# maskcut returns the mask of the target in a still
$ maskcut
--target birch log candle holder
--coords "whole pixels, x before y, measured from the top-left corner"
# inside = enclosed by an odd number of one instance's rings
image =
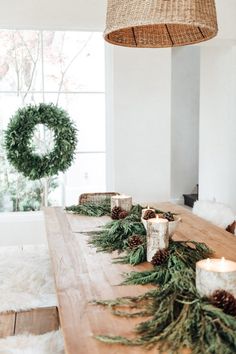
[[[149,220],[144,219],[144,216],[147,211],[151,211],[155,212],[155,209],[151,208],[148,206],[147,207],[147,208],[142,209],[141,220],[141,221],[143,224],[146,230],[147,230],[147,221]],[[158,217],[157,215],[156,217]]]
[[[196,267],[196,287],[199,293],[202,297],[204,296],[208,297],[212,295],[214,291],[219,290],[224,290],[230,293],[236,297],[236,262],[229,261],[223,258],[221,259],[207,259],[197,262]]]
[[[168,248],[169,244],[168,222],[166,219],[162,219],[156,218],[154,219],[149,219],[147,222],[147,262],[151,262],[153,257],[158,250],[164,249]]]
[[[121,195],[116,195],[111,197],[111,210],[115,207],[119,207],[123,210],[130,212],[130,211],[132,207],[132,198],[131,196]]]
[[[174,216],[175,221],[174,219],[174,221],[170,221],[168,225],[169,231],[169,235],[171,238],[174,234],[178,226],[181,221],[181,217],[178,217]]]
[[[178,226],[181,221],[181,219],[182,218],[174,216],[175,220],[173,221],[168,221],[168,229],[169,237],[172,237],[174,234]],[[143,209],[142,211],[142,215],[141,220],[146,230],[147,230],[147,221],[149,220],[145,220],[143,217],[145,213],[147,210],[151,210],[155,211],[155,210],[151,208],[149,209]],[[158,214],[156,214],[156,218],[162,219],[158,217]]]

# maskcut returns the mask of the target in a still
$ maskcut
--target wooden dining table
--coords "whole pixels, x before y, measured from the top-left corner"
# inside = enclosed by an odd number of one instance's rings
[[[88,244],[89,237],[87,232],[95,230],[111,220],[108,216],[98,217],[91,217],[67,213],[61,208],[44,208],[48,243],[52,262],[58,301],[58,308],[62,333],[64,338],[66,354],[138,354],[143,353],[158,354],[156,347],[148,351],[142,347],[133,347],[116,344],[106,344],[95,339],[95,335],[107,334],[131,338],[135,337],[134,327],[145,318],[124,318],[113,315],[109,309],[93,304],[93,300],[100,300],[113,299],[124,296],[134,296],[142,294],[153,287],[152,285],[138,286],[120,285],[124,278],[123,274],[132,271],[144,271],[153,267],[147,262],[134,267],[130,265],[112,263],[117,253],[109,254],[97,252],[95,248]],[[173,237],[174,240],[191,240],[199,242],[205,242],[214,252],[215,257],[223,257],[236,262],[236,236],[192,214],[191,210],[169,203],[159,203],[151,205],[164,211],[170,211],[180,214],[181,222]]]

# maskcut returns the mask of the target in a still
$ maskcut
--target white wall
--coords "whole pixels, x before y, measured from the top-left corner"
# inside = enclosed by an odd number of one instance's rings
[[[186,47],[174,48],[172,51],[172,81],[171,104],[171,199],[177,202],[181,202],[183,198],[181,194],[190,194],[198,182],[198,172],[199,130],[199,113],[200,67],[200,46],[188,46]]]
[[[114,169],[114,190],[132,195],[136,201],[152,201],[169,200],[170,196],[170,101],[171,79],[171,49],[157,50],[145,50],[117,47],[108,47],[113,53],[113,112],[113,121],[112,128],[113,160],[109,159]]]
[[[0,28],[28,29],[77,30],[89,30],[102,31],[104,27],[106,7],[105,0],[6,0],[0,0]]]
[[[236,27],[235,23],[236,11],[236,1],[234,0],[215,0],[218,17],[218,22],[219,32],[217,38],[217,39],[222,40],[226,40],[224,39],[231,40],[235,40],[236,38]],[[214,43],[213,40],[212,43]]]
[[[201,48],[201,89],[200,122],[200,162],[199,169],[200,199],[211,199],[215,198],[218,201],[223,202],[232,207],[236,211],[236,190],[235,186],[236,176],[236,165],[235,161],[236,143],[236,46],[220,46],[214,47]]]

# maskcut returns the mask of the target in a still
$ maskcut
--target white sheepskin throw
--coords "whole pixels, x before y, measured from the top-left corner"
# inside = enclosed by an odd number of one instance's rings
[[[210,201],[197,201],[194,203],[193,212],[194,214],[202,218],[207,220],[212,223],[220,227],[225,229],[234,222],[235,218],[235,216],[232,210],[227,206],[221,203],[218,203]]]
[[[22,247],[0,247],[0,312],[10,311],[11,310],[15,311],[26,310],[34,308],[56,306],[57,304],[51,265],[48,249],[45,245],[35,246],[30,246],[29,245]]]
[[[35,335],[24,335],[12,336],[4,339],[0,339],[0,354],[64,354],[64,347],[63,338],[59,330],[54,332],[50,332],[42,335],[33,336]]]

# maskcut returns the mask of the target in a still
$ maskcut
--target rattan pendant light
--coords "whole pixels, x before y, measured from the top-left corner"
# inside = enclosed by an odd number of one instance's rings
[[[151,48],[181,46],[193,44],[208,40],[216,36],[218,30],[215,4],[215,0],[108,0],[107,17],[107,23],[104,35],[106,41],[116,45],[131,47]]]

